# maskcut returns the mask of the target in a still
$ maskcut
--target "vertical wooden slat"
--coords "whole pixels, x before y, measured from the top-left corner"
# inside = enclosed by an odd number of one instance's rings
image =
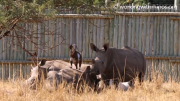
[[[68,58],[69,56],[69,37],[70,39],[69,34],[69,30],[70,26],[69,28],[70,24],[69,22],[71,18],[67,18],[66,21],[66,30],[65,28],[66,32],[65,36],[66,34],[66,37],[67,41],[66,39],[65,52],[65,58]]]
[[[133,16],[132,21],[132,37],[131,35],[132,39],[131,43],[132,41],[131,46],[132,47],[134,48],[135,42],[135,37],[136,31],[135,33],[136,27],[136,18],[137,17]]]
[[[153,30],[155,21],[154,23],[154,17],[151,17],[150,20],[150,39],[149,46],[150,44],[149,49],[149,54],[152,55],[153,45],[153,41],[154,35]]]
[[[89,45],[88,47],[89,40],[90,36],[89,38],[89,32],[88,34],[89,30],[89,20],[90,19],[86,20],[86,27],[85,38],[86,36],[85,43],[86,54],[85,52],[86,55],[86,58],[90,57],[89,56]],[[99,34],[100,34],[100,33],[99,32]]]
[[[97,30],[97,21],[96,23],[97,19],[94,19],[93,24],[94,22],[93,31],[93,43],[97,45],[96,42],[97,32],[96,28]],[[93,52],[93,57],[95,57],[95,51],[94,53],[91,49],[91,52]]]
[[[111,48],[113,45],[113,41],[114,29],[114,23],[113,19],[110,19],[110,35],[109,33],[110,46]],[[123,25],[122,24],[122,26],[123,26]],[[98,29],[97,30],[98,32]],[[121,39],[121,41],[122,41],[122,40]]]
[[[178,21],[175,21],[174,26],[174,55],[177,56],[178,54],[177,50],[178,46],[177,47],[178,41],[177,39],[178,35],[178,27],[179,29],[178,25]]]
[[[178,26],[179,26],[178,31],[178,40],[179,40],[178,44],[178,48],[179,52],[178,56],[180,56],[180,21],[177,23],[179,23]],[[180,63],[179,64],[180,66]],[[180,69],[180,68],[179,67],[179,69]]]
[[[123,20],[122,25],[123,26],[122,31],[121,43],[121,47],[124,47],[124,41],[125,29],[125,16],[123,16]]]
[[[73,42],[73,34],[76,34],[74,33],[73,32],[73,20],[74,19],[70,18],[70,27],[69,25],[70,29],[70,40],[69,38],[70,44],[76,44],[74,43]]]
[[[108,19],[109,20],[105,20],[104,34],[104,41],[105,43],[109,42],[109,38],[110,28],[110,20]],[[119,31],[118,35],[120,33]],[[119,39],[117,40],[119,41]],[[117,43],[119,44],[119,42]]]
[[[158,19],[157,23],[158,21],[157,25],[157,29],[158,27],[157,32],[157,42],[156,47],[157,45],[156,49],[157,49],[156,53],[158,53],[155,55],[159,55],[160,45],[160,38],[159,40],[160,36],[160,24],[161,20],[159,16],[158,15]]]
[[[60,17],[58,20],[58,44],[60,44],[59,47],[59,58],[62,58],[62,49],[63,41],[62,43],[63,39],[63,33],[61,32],[63,32],[62,28],[63,24],[62,23],[62,19]]]
[[[83,51],[82,44],[83,36],[83,32],[82,29],[83,31],[82,26],[82,21],[84,20],[80,19],[79,20],[79,50],[81,53],[82,55],[82,49]]]
[[[149,46],[150,32],[150,17],[148,17],[147,20],[147,25],[146,23],[147,26],[146,37],[145,36],[146,42],[146,55],[149,55]]]
[[[101,18],[100,23],[101,29],[100,27],[101,31],[99,34],[100,34],[100,39],[101,47],[104,43],[104,38],[103,40],[104,36],[104,20],[102,19]],[[117,37],[116,40],[117,41]],[[115,43],[117,44],[117,42]]]
[[[3,75],[3,71],[2,64],[0,64],[0,80],[2,80]]]
[[[170,29],[170,35],[171,33],[170,38],[170,45],[171,43],[170,48],[170,55],[174,55],[174,40],[173,42],[174,38],[174,22],[175,21],[171,20],[170,25],[171,26]]]
[[[48,25],[49,27],[49,21],[45,21],[45,43],[46,49],[48,48],[46,47],[50,45],[47,44],[49,44],[48,39],[49,41],[49,37],[48,33],[49,35],[49,30]],[[48,57],[48,50],[44,50],[46,51],[44,51],[44,56],[47,57]]]
[[[79,46],[79,37],[80,39],[79,32],[79,20],[81,19],[76,19],[76,44],[78,48],[79,52],[80,51],[79,48],[80,44]],[[73,33],[71,31],[70,31],[70,33]],[[70,23],[71,23],[71,22],[70,21]],[[70,29],[71,29],[71,28],[70,27]],[[73,31],[73,30],[72,29],[72,31]],[[71,45],[71,42],[70,43]],[[71,34],[70,34],[70,35],[71,35]]]
[[[122,34],[122,30],[123,18],[120,14],[119,17],[119,30],[118,37],[119,35],[118,40],[118,47],[119,49],[122,48],[121,43]]]
[[[65,40],[66,39],[66,31],[65,33],[66,29],[65,31],[66,25],[66,19],[64,18],[61,19],[62,23],[61,21],[62,29],[61,28],[62,32],[62,38],[63,36]],[[65,56],[65,51],[66,51],[65,49],[65,45],[66,41],[64,41],[62,45],[61,46],[61,58],[64,58]]]
[[[114,32],[113,45],[114,48],[117,48],[117,32],[118,34],[117,30],[118,28],[117,24],[118,26],[118,21],[117,16],[115,16],[114,21]]]
[[[166,39],[167,41],[167,35],[166,37],[167,33],[167,30],[166,32],[167,27],[165,26],[167,25],[166,22],[167,24],[166,17],[164,17],[164,21],[163,30],[163,56],[166,55],[167,55],[167,49],[166,51],[167,44]]]
[[[142,53],[145,54],[145,46],[146,38],[145,40],[146,37],[146,33],[147,35],[146,31],[146,27],[147,17],[143,17],[143,29],[142,42]]]
[[[83,44],[82,42],[83,55],[83,58],[86,58],[86,48],[85,50],[86,44],[85,46],[86,39],[86,35],[85,37],[86,33],[86,19],[83,19],[82,26],[82,31],[83,29],[82,34],[83,37],[82,38],[83,42],[82,40]]]
[[[89,35],[89,41],[87,45],[87,46],[89,50],[88,49],[89,53],[89,57],[87,58],[92,58],[92,54],[90,46],[90,43],[93,42],[93,20],[95,19],[90,19],[89,22],[89,29],[88,34],[89,32],[88,37]]]
[[[156,55],[157,50],[156,46],[157,48],[157,28],[158,18],[156,16],[154,19],[153,30],[153,34],[154,32],[153,36],[154,34],[153,39],[153,55]],[[155,59],[154,61],[156,61]]]
[[[137,50],[139,46],[138,45],[139,41],[138,43],[139,39],[139,25],[140,17],[138,15],[136,18],[136,37],[135,41],[136,39],[135,43],[135,47]]]
[[[137,50],[141,51],[142,44],[142,40],[143,30],[142,25],[143,27],[143,17],[140,16],[140,20],[139,31],[139,43],[138,41],[139,45],[139,49]]]
[[[132,22],[132,17],[134,16],[130,16],[128,20],[129,20],[128,23],[129,23],[128,30],[128,41],[127,45],[130,46],[131,46],[131,37],[132,33],[131,35],[132,31],[131,32],[132,24],[131,26]]]

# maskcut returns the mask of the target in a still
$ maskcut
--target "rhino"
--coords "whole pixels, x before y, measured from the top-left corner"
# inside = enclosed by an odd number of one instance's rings
[[[93,59],[92,60],[92,64],[91,73],[93,73],[96,75],[101,74],[101,79],[105,81],[110,81],[108,80],[112,79],[119,82],[128,82],[134,80],[134,78],[138,76],[140,82],[142,82],[145,74],[146,68],[146,60],[143,54],[137,50],[133,48],[126,46],[120,49],[115,48],[111,48],[109,47],[109,43],[106,43],[104,44],[102,49],[97,48],[93,43],[90,43],[90,46],[92,50],[96,53],[95,56],[97,56]]]
[[[71,68],[70,64],[67,62],[60,60],[54,60],[50,61],[42,60],[39,64],[31,69],[31,74],[30,78],[26,80],[26,84],[30,85],[30,88],[33,89],[38,89],[36,88],[40,86],[38,85],[45,85],[45,87],[51,87],[49,88],[56,87],[57,89],[58,85],[60,85],[64,81],[68,84],[72,83],[75,88],[77,87],[78,83],[82,83],[82,82],[88,85],[89,87],[94,88],[96,83],[100,81],[97,78],[96,80],[96,75],[91,74],[90,71],[91,66],[90,66],[87,64],[82,64],[82,69],[80,70],[73,69],[76,67]]]

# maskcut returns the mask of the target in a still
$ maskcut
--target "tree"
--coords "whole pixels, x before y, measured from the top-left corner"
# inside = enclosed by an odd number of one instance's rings
[[[12,38],[18,40],[18,43],[16,44],[15,45],[12,39],[13,46],[14,45],[18,46],[26,52],[31,56],[32,56],[34,60],[35,60],[37,53],[32,52],[27,49],[26,48],[22,43],[28,41],[29,41],[38,48],[39,44],[33,41],[34,38],[36,38],[36,37],[32,37],[32,35],[24,35],[18,34],[17,30],[21,29],[26,30],[24,29],[18,25],[21,22],[38,21],[42,21],[48,19],[53,19],[55,15],[61,7],[63,7],[68,8],[72,10],[82,9],[85,11],[82,13],[88,13],[99,10],[100,9],[99,6],[95,6],[97,3],[92,0],[1,0],[0,3],[0,40],[6,37],[14,37]],[[53,48],[55,47],[46,47],[46,49],[41,49],[44,50]],[[63,40],[64,41],[65,40],[62,35],[61,37]],[[16,33],[12,35],[12,32]],[[25,39],[27,41],[22,41]],[[60,45],[62,42],[59,43],[59,44]]]

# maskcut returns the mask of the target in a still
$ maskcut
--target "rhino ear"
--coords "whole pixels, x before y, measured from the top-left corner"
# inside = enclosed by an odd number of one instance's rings
[[[100,50],[92,43],[90,43],[90,46],[92,50],[97,52],[98,51]]]
[[[90,66],[87,66],[86,70],[89,71],[90,71]]]
[[[70,51],[71,50],[73,46],[71,44],[69,47]]]
[[[93,58],[92,60],[92,64],[95,64],[95,60]]]
[[[46,59],[42,59],[39,65],[41,66],[45,65],[45,64],[47,60]]]
[[[105,43],[103,46],[105,50],[106,51],[109,47],[109,43]]]

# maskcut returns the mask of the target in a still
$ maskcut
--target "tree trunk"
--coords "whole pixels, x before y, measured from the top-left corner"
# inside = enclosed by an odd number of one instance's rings
[[[106,7],[110,7],[111,1],[112,0],[105,0],[105,5]]]

